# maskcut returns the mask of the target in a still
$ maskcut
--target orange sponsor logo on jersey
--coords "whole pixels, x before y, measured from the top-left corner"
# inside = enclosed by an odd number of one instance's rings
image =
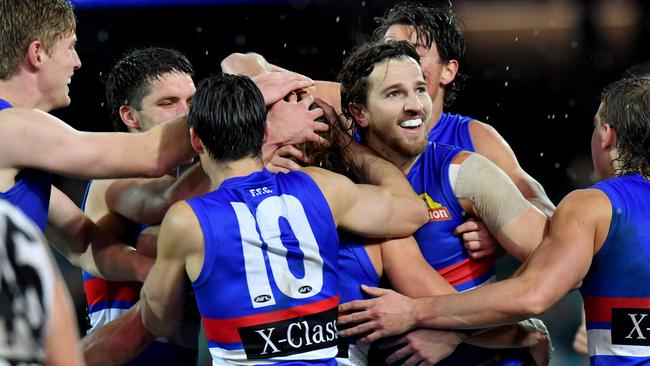
[[[427,205],[428,208],[429,222],[440,221],[444,221],[453,220],[447,208],[436,202],[426,193],[423,193],[418,196],[423,199]]]

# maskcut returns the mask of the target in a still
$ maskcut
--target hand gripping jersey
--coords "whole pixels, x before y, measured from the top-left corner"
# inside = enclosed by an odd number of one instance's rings
[[[474,152],[475,150],[469,131],[469,124],[473,119],[469,117],[443,112],[440,117],[437,124],[432,129],[429,133],[428,138],[429,142],[435,142],[455,146],[467,151]]]
[[[45,172],[33,169],[22,169],[16,176],[16,183],[8,190],[4,192],[0,192],[0,197],[18,208],[36,224],[43,233],[47,221],[48,209],[51,190],[51,177],[50,173]],[[11,104],[0,98],[0,111],[8,108],[12,108]]]
[[[49,327],[55,293],[55,268],[39,231],[27,217],[3,200],[0,200],[0,258],[1,285],[0,298],[1,309],[0,316],[0,365],[41,365],[45,358],[47,334],[52,331]]]
[[[591,365],[650,365],[650,182],[638,174],[631,174],[603,181],[593,186],[606,194],[612,204],[612,216],[608,235],[604,244],[594,258],[580,290],[584,299],[588,337],[588,347]]]
[[[494,258],[475,260],[470,258],[460,237],[453,235],[453,230],[465,221],[464,211],[453,191],[449,177],[449,167],[453,158],[462,150],[456,147],[431,142],[414,164],[407,177],[415,191],[426,202],[429,209],[429,222],[421,227],[414,235],[425,259],[435,269],[458,291],[465,291],[492,281],[495,277]],[[492,350],[461,344],[454,353],[442,361],[439,365],[478,365],[487,362],[496,365],[521,365],[518,354],[528,352],[524,350]]]
[[[226,179],[218,190],[188,201],[195,213],[202,228],[205,247],[205,258],[203,267],[193,286],[214,365],[232,364],[237,365],[335,365],[338,336],[336,327],[338,296],[337,258],[338,238],[334,220],[327,202],[319,188],[309,176],[303,173],[274,174],[265,170],[243,177]]]
[[[97,277],[82,270],[83,284],[87,302],[87,309],[90,325],[89,334],[119,317],[130,309],[139,299],[142,283],[133,281],[114,282]],[[194,364],[197,354],[196,350],[174,344],[163,338],[157,338],[146,347],[136,358],[129,362],[125,366],[142,366],[155,365],[160,366]],[[120,238],[124,243],[135,244],[141,231],[145,229],[146,225],[135,225],[131,225],[126,233]],[[82,205],[82,210],[85,210],[85,206],[92,180],[87,186]],[[196,344],[196,340],[180,344],[191,343]]]

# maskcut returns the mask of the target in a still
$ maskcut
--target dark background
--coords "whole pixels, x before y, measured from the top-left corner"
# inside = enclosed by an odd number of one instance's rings
[[[465,29],[467,54],[460,71],[469,76],[461,97],[447,110],[471,116],[493,125],[510,144],[523,167],[544,186],[549,196],[556,204],[570,190],[590,184],[593,180],[589,149],[593,118],[602,88],[622,75],[629,66],[648,60],[648,45],[650,5],[644,1],[622,0],[600,1],[459,1],[453,2],[454,11],[461,16]],[[394,1],[327,0],[277,1],[223,1],[218,4],[196,5],[197,0],[173,5],[141,6],[77,6],[78,26],[78,50],[83,67],[76,72],[71,88],[72,106],[54,113],[76,128],[91,131],[110,131],[108,111],[104,106],[103,80],[110,68],[122,54],[135,48],[150,46],[172,47],[186,54],[196,69],[195,82],[218,72],[221,59],[233,52],[255,51],[262,54],[271,62],[317,79],[333,80],[346,54],[375,28],[373,19],[394,5]],[[559,365],[579,362],[570,354],[570,344],[578,316],[577,296],[572,294],[567,302],[549,315],[559,356],[554,363]],[[57,184],[79,200],[85,183],[73,180],[56,180]],[[78,292],[77,285],[71,284],[72,292]]]

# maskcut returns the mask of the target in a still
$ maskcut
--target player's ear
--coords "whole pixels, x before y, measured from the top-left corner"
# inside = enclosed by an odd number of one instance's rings
[[[605,150],[610,150],[616,146],[617,139],[617,135],[615,130],[607,123],[603,123],[603,133],[601,139],[601,147]]]
[[[360,127],[366,128],[369,126],[369,122],[367,116],[366,118],[366,113],[363,107],[361,107],[353,103],[350,103],[348,107],[349,112],[350,112],[354,119]]]
[[[138,117],[136,111],[130,106],[126,105],[122,105],[119,109],[119,114],[122,121],[129,129],[141,130],[141,126],[140,126]]]
[[[193,148],[197,153],[202,154],[206,151],[205,150],[202,142],[200,138],[196,132],[194,128],[190,128],[190,132],[191,144]]]
[[[39,40],[34,40],[29,44],[26,55],[25,59],[33,69],[40,69],[43,62],[43,57],[45,53],[45,50],[41,41]]]
[[[440,82],[444,87],[452,83],[456,76],[458,71],[458,61],[452,59],[447,62],[443,67],[441,71]]]

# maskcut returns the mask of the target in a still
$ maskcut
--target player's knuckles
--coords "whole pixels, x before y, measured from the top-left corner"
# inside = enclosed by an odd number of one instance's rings
[[[465,247],[469,250],[478,251],[476,250],[480,249],[480,243],[477,241],[465,241]]]
[[[468,220],[462,225],[466,227],[464,228],[467,230],[475,231],[479,229],[480,225],[479,222],[472,220]]]
[[[414,352],[413,351],[406,347],[396,351],[386,359],[387,364],[391,364],[408,356],[412,354]]]
[[[353,323],[359,321],[359,317],[358,313],[353,313],[343,317],[340,321],[342,323]]]
[[[468,241],[475,241],[479,240],[479,236],[478,232],[474,231],[470,231],[465,233],[462,235],[463,240]]]
[[[420,361],[421,363],[421,358],[415,354],[413,355],[403,363],[403,366],[412,366],[419,365]]]
[[[470,257],[474,259],[480,259],[486,256],[487,256],[487,254],[483,252],[471,252],[470,254],[469,252]]]

